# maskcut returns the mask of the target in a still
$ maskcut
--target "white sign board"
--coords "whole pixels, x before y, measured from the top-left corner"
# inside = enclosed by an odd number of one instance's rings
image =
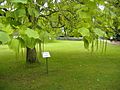
[[[49,52],[42,52],[42,57],[45,58],[51,57]]]

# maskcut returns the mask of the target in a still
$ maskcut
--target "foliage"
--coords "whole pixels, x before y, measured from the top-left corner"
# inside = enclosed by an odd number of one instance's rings
[[[80,36],[82,35],[84,39],[83,39],[85,44],[85,48],[89,48],[90,43],[93,48],[95,44],[94,42],[98,43],[98,39],[101,37],[108,38],[114,34],[114,30],[116,30],[116,24],[117,26],[117,31],[119,28],[119,17],[118,6],[113,5],[111,4],[116,2],[118,1],[91,0],[80,0],[82,1],[76,0],[59,0],[61,1],[55,0],[1,0],[0,3],[1,3],[0,8],[0,30],[4,31],[4,36],[6,33],[5,40],[1,38],[1,43],[9,43],[9,38],[11,39],[16,38],[20,43],[24,44],[24,47],[34,48],[35,46],[36,45],[42,43],[40,42],[44,42],[45,38],[49,39],[54,37],[60,35],[62,32],[61,28],[65,28],[64,29],[67,33],[72,35],[75,36]],[[1,33],[0,34],[2,38],[3,36],[3,32]],[[104,8],[100,9],[101,5]]]
[[[3,43],[5,43],[9,41],[10,39],[8,34],[4,32],[0,31],[0,41]]]

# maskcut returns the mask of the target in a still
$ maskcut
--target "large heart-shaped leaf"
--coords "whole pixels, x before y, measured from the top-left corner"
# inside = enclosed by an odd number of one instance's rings
[[[94,31],[94,33],[100,37],[100,36],[104,36],[105,34],[105,32],[98,28],[95,28]]]
[[[25,34],[30,38],[34,38],[35,39],[39,38],[39,36],[38,32],[29,28],[27,28],[27,31],[26,29]]]
[[[8,42],[10,39],[9,35],[7,33],[0,31],[0,40],[3,44]]]
[[[9,44],[9,48],[13,50],[18,53],[19,52],[20,44],[18,39],[12,39]]]
[[[26,15],[26,13],[25,8],[18,8],[18,9],[14,11],[14,15],[17,17],[22,17]]]
[[[89,42],[86,37],[83,37],[84,45],[84,46],[87,50],[89,47]]]
[[[33,16],[38,17],[39,15],[39,11],[34,8],[29,7],[28,9],[28,13]]]
[[[37,42],[36,39],[32,38],[30,38],[27,36],[22,36],[23,41],[24,39],[25,46],[30,48],[34,48]]]
[[[89,36],[89,29],[88,29],[84,27],[83,27],[79,29],[79,33],[80,32],[82,36]]]

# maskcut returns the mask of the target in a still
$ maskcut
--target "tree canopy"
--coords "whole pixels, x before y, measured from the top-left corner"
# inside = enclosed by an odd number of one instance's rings
[[[12,48],[19,52],[19,47],[23,47],[34,48],[36,44],[42,44],[40,43],[44,41],[44,36],[46,39],[50,39],[62,33],[62,28],[64,28],[70,34],[71,34],[76,37],[83,36],[83,39],[85,48],[89,48],[89,44],[92,43],[92,47],[96,44],[98,43],[98,38],[102,37],[107,38],[114,35],[114,34],[116,30],[117,34],[120,29],[120,14],[119,10],[120,6],[119,0],[113,0],[115,1],[109,0],[0,0],[0,43],[3,44],[7,44]]]

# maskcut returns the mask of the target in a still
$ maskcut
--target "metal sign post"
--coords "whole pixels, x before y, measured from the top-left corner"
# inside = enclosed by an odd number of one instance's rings
[[[46,72],[48,75],[48,58],[51,57],[49,52],[42,52],[42,57],[46,59]]]
[[[48,75],[48,59],[46,57],[46,72]]]

